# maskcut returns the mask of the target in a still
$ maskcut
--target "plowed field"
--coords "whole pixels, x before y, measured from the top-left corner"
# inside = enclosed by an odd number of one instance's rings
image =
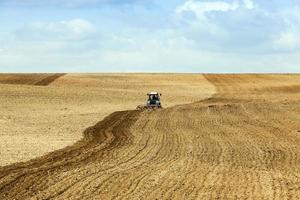
[[[167,74],[67,74],[59,77],[54,74],[0,74],[0,166],[28,160],[65,147],[74,143],[82,138],[84,130],[100,121],[106,116],[116,111],[135,109],[137,105],[145,103],[147,91],[160,91],[163,95],[163,106],[167,107],[179,104],[183,104],[201,100],[210,96],[215,92],[215,87],[211,84],[201,75]],[[48,79],[48,85],[37,85],[37,83],[45,82]],[[56,79],[49,83],[49,78],[56,76]]]
[[[0,84],[11,84],[30,85],[45,86],[51,84],[51,83],[65,74],[0,74]]]
[[[17,163],[0,168],[0,199],[300,199],[300,75],[204,75],[197,75],[202,83],[192,88],[201,91],[201,84],[207,89],[209,84],[216,86],[216,93],[203,92],[203,99],[196,101],[175,106],[171,105],[165,109],[154,111],[140,111],[132,110],[115,112],[109,115],[103,120],[88,128],[84,131],[82,140],[73,145],[38,158],[22,163]]]

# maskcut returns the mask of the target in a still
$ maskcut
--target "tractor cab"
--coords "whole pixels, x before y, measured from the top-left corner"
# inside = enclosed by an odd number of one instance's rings
[[[161,102],[160,100],[161,94],[160,94],[157,92],[151,92],[146,95],[148,95],[147,106],[150,107],[154,107],[161,108]]]

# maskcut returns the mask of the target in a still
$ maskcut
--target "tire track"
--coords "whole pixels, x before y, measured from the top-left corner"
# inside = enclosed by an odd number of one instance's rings
[[[47,86],[59,78],[67,74],[62,73],[48,74],[42,74],[36,73],[34,74],[0,74],[0,84],[12,84],[27,85],[46,86]]]
[[[277,88],[278,81],[292,79],[293,86],[300,77],[296,76],[246,75],[206,75],[207,80],[216,86],[218,92],[211,98],[190,104],[177,106],[155,111],[126,111],[113,113],[102,121],[85,131],[83,140],[70,147],[52,153],[46,156],[27,162],[0,168],[0,199],[297,199],[300,194],[299,190],[300,184],[300,138],[295,130],[300,129],[298,124],[300,117],[300,97],[291,89],[291,93],[285,92],[285,96],[280,96],[277,89],[273,91],[269,88]],[[284,100],[290,98],[289,104]]]

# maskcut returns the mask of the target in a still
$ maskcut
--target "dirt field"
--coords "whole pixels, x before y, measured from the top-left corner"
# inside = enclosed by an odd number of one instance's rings
[[[156,87],[164,87],[164,91],[169,107],[158,111],[139,111],[133,110],[114,112],[101,121],[85,130],[83,139],[73,145],[27,162],[14,164],[0,168],[0,199],[197,199],[300,199],[300,75],[195,75],[191,78],[178,76],[166,80],[169,84],[161,82]],[[64,88],[71,84],[79,94],[92,99],[100,82],[103,88],[109,87],[108,91],[114,90],[122,94],[123,90],[132,91],[132,94],[139,93],[138,88],[142,90],[148,87],[146,83],[150,84],[153,77],[149,75],[145,81],[137,77],[132,78],[128,75],[123,78],[118,77],[115,84],[109,85],[116,77],[99,78],[99,74],[87,78],[77,75],[68,75],[59,78],[46,87],[56,90],[60,87]],[[84,108],[77,106],[72,110],[90,112],[100,105],[93,106],[96,100]],[[62,98],[70,110],[79,100],[73,99],[69,102]],[[117,97],[108,102],[112,104],[119,102]],[[1,90],[12,92],[14,88],[1,88]],[[131,103],[138,103],[131,99],[127,105],[131,108]],[[121,108],[120,104],[112,109]],[[98,79],[98,83],[90,80]],[[176,85],[182,87],[181,92]],[[186,103],[191,100],[195,103]],[[94,115],[90,119],[98,117]],[[94,89],[93,95],[89,96]]]
[[[62,76],[66,75],[64,74],[21,74],[0,74],[0,84],[12,84],[25,85],[29,85],[46,86],[50,84],[54,81]]]
[[[144,103],[146,99],[146,93],[150,90],[158,90],[163,94],[164,106],[171,106],[177,104],[189,103],[195,101],[200,100],[209,96],[216,90],[203,76],[193,75],[179,75],[113,74],[6,74],[0,74],[0,156],[0,166],[2,166],[16,162],[25,161],[72,144],[82,138],[84,130],[100,121],[106,116],[115,111],[135,109],[137,105]]]

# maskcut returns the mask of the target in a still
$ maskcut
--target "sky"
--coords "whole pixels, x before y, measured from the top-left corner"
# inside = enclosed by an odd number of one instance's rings
[[[300,72],[300,0],[294,0],[163,0],[27,0],[0,0],[0,72],[175,72],[198,73],[249,73],[280,72],[291,73]]]

